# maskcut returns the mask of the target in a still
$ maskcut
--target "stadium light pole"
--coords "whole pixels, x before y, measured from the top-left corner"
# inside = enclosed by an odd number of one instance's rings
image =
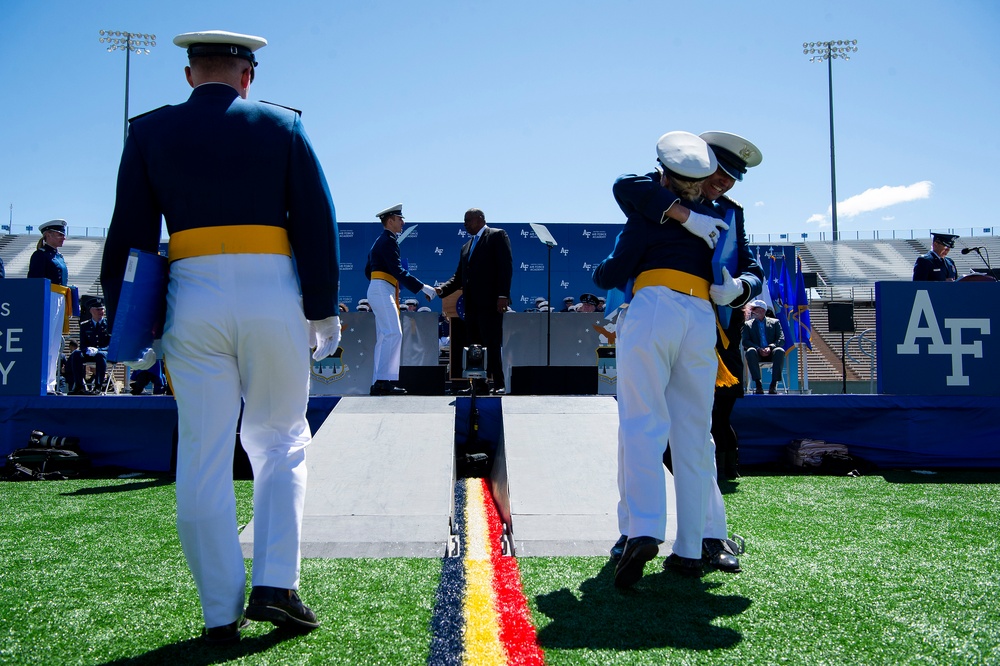
[[[811,56],[809,62],[827,62],[828,68],[830,139],[831,181],[832,205],[831,210],[833,241],[839,240],[837,213],[834,125],[832,67],[833,59],[840,58],[844,60],[850,60],[849,54],[858,52],[857,40],[833,40],[822,42],[803,42],[803,53]]]
[[[133,52],[137,55],[150,54],[149,49],[156,46],[156,35],[151,34],[106,30],[100,30],[99,42],[108,44],[107,51],[112,52],[119,50],[124,50],[126,54],[125,93],[125,110],[123,143],[127,136],[128,131],[129,105],[130,56]]]

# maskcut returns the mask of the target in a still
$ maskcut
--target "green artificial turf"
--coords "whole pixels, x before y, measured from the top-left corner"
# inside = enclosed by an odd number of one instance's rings
[[[892,472],[860,478],[749,476],[726,488],[731,529],[748,538],[742,574],[711,573],[698,580],[661,571],[662,557],[647,565],[645,577],[630,591],[616,591],[606,558],[524,558],[518,562],[540,642],[549,664],[981,664],[1000,663],[1000,616],[997,593],[1000,499],[995,472],[945,472],[934,475]],[[303,560],[302,595],[325,625],[306,636],[291,636],[252,622],[239,645],[223,649],[205,647],[198,637],[201,622],[195,590],[178,545],[174,524],[173,482],[168,479],[141,479],[0,483],[0,664],[424,664],[428,656],[430,618],[442,562],[433,559]],[[236,482],[240,523],[250,520],[251,482]]]
[[[196,591],[179,546],[175,528],[174,486],[171,479],[88,480],[0,483],[0,501],[5,508],[0,525],[0,664],[186,664],[231,663],[262,664],[377,664],[425,662],[429,649],[428,627],[441,563],[435,559],[365,560],[303,560],[300,593],[325,625],[304,637],[286,634],[265,623],[250,623],[237,647],[209,648],[198,638],[202,624]],[[237,482],[239,521],[244,524],[251,518],[252,482]]]
[[[525,591],[531,603],[540,643],[550,664],[640,664],[667,663],[742,664],[1000,664],[1000,623],[997,544],[1000,531],[1000,476],[996,472],[923,474],[901,471],[866,477],[771,476],[747,477],[727,486],[726,500],[731,529],[748,539],[740,575],[713,572],[698,581],[662,570],[662,557],[647,564],[645,577],[630,591],[619,592],[612,586],[613,567],[595,558],[524,559],[519,562]]]

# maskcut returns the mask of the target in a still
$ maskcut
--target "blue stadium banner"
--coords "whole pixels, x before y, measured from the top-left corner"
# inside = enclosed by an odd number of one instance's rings
[[[504,229],[510,238],[513,258],[513,274],[511,290],[511,307],[518,313],[534,307],[535,297],[551,298],[557,310],[561,308],[564,296],[573,296],[577,303],[582,293],[598,293],[591,277],[594,267],[611,253],[616,236],[624,225],[567,223],[546,226],[558,244],[550,252],[528,223],[488,223],[490,227]],[[457,268],[461,247],[469,238],[462,224],[456,223],[414,223],[403,230],[414,227],[400,247],[401,258],[411,273],[424,283],[438,285],[450,278]],[[368,284],[364,271],[367,256],[376,238],[382,231],[382,224],[376,223],[339,223],[341,259],[340,300],[354,311],[358,301],[366,296]],[[435,311],[440,312],[440,300],[427,304]],[[399,298],[404,299],[411,296],[404,288]]]
[[[46,389],[47,369],[46,365],[50,298],[51,293],[49,279],[22,279],[9,278],[0,280],[0,396],[23,395],[32,396],[45,395]]]
[[[1000,283],[960,282],[876,282],[877,354],[879,393],[906,395],[1000,395]]]

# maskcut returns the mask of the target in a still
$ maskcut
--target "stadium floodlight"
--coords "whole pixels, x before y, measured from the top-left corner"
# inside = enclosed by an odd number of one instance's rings
[[[105,30],[99,30],[99,42],[107,44],[107,52],[113,52],[119,50],[125,51],[126,59],[125,88],[125,112],[123,141],[127,138],[128,126],[130,59],[130,54],[143,55],[150,55],[150,49],[156,46],[156,35],[152,34]]]
[[[839,58],[845,60],[850,60],[850,54],[858,52],[857,40],[830,40],[832,41],[808,42],[803,42],[803,54],[810,56],[809,62],[827,62],[828,66],[830,140],[831,170],[831,192],[832,200],[831,213],[833,241],[839,240],[837,213],[837,204],[835,166],[835,152],[834,129],[832,66],[832,60]]]

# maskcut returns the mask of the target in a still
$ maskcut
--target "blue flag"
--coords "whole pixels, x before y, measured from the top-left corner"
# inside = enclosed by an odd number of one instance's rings
[[[785,350],[789,350],[798,342],[794,337],[793,331],[789,326],[789,320],[788,316],[790,311],[789,294],[793,292],[789,279],[786,263],[783,258],[779,274],[776,265],[776,261],[772,257],[772,272],[769,286],[774,306],[774,314],[781,326],[785,339]]]
[[[796,336],[796,342],[803,344],[811,350],[811,326],[807,295],[802,272],[802,264],[800,256],[797,261],[796,276],[795,280],[796,284],[789,322]]]

